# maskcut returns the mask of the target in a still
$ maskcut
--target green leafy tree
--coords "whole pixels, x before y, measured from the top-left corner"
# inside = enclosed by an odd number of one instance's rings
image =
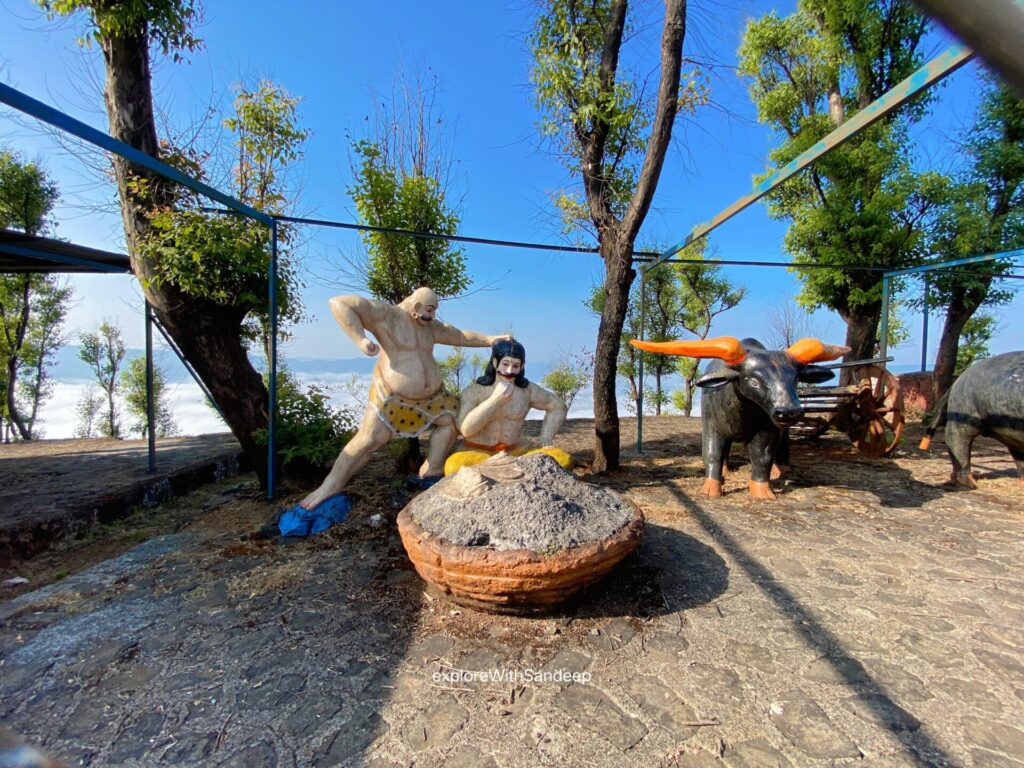
[[[957,352],[957,357],[954,374],[958,376],[974,363],[991,356],[991,352],[988,345],[998,330],[997,320],[993,315],[985,313],[979,313],[971,316],[964,324],[962,329]]]
[[[633,246],[649,210],[677,118],[701,105],[707,96],[696,77],[681,80],[686,18],[686,0],[666,0],[660,49],[660,77],[653,95],[645,87],[653,63],[639,52],[635,69],[622,64],[623,41],[648,20],[627,19],[627,0],[596,0],[584,4],[569,0],[545,0],[529,40],[534,62],[531,72],[541,129],[570,171],[582,180],[582,194],[561,195],[558,202],[568,224],[574,228],[584,223],[596,231],[606,274],[600,296],[601,318],[596,345],[594,379],[595,446],[593,469],[599,473],[618,468],[620,439],[615,385],[635,274],[632,265]]]
[[[75,438],[91,438],[98,435],[101,421],[104,398],[97,390],[95,384],[90,384],[82,394],[76,406],[76,413],[78,421],[74,434]]]
[[[912,172],[908,158],[907,126],[922,115],[927,101],[919,97],[915,103],[877,122],[768,196],[768,214],[791,223],[784,242],[803,284],[800,301],[807,308],[827,307],[837,312],[847,325],[848,360],[870,358],[876,343],[881,309],[881,280],[877,272],[843,270],[850,266],[881,265],[895,270],[918,263],[923,256],[922,222],[943,191],[942,179],[936,174]],[[740,72],[751,80],[751,93],[761,120],[774,129],[781,142],[769,155],[774,168],[781,167],[859,112],[918,68],[922,61],[920,46],[928,24],[908,0],[798,0],[796,12],[782,19],[772,13],[748,24],[740,51]],[[803,264],[833,265],[837,269],[800,269]]]
[[[121,375],[119,385],[129,421],[128,431],[137,433],[144,438],[148,433],[148,403],[146,381],[146,360],[143,356],[131,359]],[[166,374],[160,366],[153,364],[153,385],[152,390],[155,432],[157,437],[166,437],[178,434],[180,430],[167,400],[167,389]]]
[[[567,409],[571,407],[577,395],[591,380],[594,366],[593,355],[582,349],[581,351],[567,356],[560,360],[541,380],[541,385],[555,393],[565,402]]]
[[[457,234],[461,218],[449,199],[448,183],[453,163],[443,121],[435,106],[440,82],[423,68],[417,73],[398,76],[390,99],[375,97],[378,109],[370,125],[370,136],[351,140],[353,182],[347,189],[362,223],[373,226],[449,235]],[[362,232],[365,255],[348,259],[348,276],[377,299],[397,304],[420,286],[430,286],[442,298],[460,295],[471,286],[463,248],[449,241],[376,232]]]
[[[717,316],[735,307],[746,296],[746,289],[734,285],[722,275],[721,267],[701,264],[675,264],[674,270],[679,286],[679,299],[681,307],[681,325],[685,330],[699,339],[706,339]],[[683,389],[673,393],[673,404],[687,416],[692,413],[693,397],[699,372],[698,363],[694,358],[676,358],[677,371],[683,379]],[[708,242],[704,240],[692,245],[681,254],[685,259],[704,259]]]
[[[437,360],[438,368],[446,389],[455,394],[459,394],[477,376],[482,373],[486,360],[479,354],[467,355],[464,348],[456,347],[445,357]]]
[[[297,474],[321,478],[325,466],[334,460],[355,431],[357,420],[353,411],[332,407],[327,390],[315,385],[303,386],[296,376],[283,366],[278,373],[279,413],[276,436],[284,465]],[[267,434],[265,430],[260,430],[257,435],[262,445],[266,446]]]
[[[36,425],[40,407],[52,390],[47,373],[56,349],[63,343],[61,329],[71,290],[54,276],[30,273],[0,274],[0,380],[4,399],[0,406],[0,420],[14,427],[18,437],[27,440],[38,436]],[[33,235],[47,234],[52,228],[50,214],[60,195],[57,187],[37,163],[27,162],[11,152],[1,151],[0,156],[0,226]]]
[[[931,249],[936,259],[942,261],[1024,247],[1024,102],[1008,87],[990,79],[985,85],[978,116],[966,139],[967,165],[951,186],[949,193],[933,224]],[[958,267],[955,274],[939,271],[929,274],[928,308],[941,310],[944,316],[933,373],[933,394],[936,400],[948,390],[960,365],[959,345],[971,320],[980,309],[1002,306],[1012,299],[1013,293],[991,275],[1006,271],[1012,264],[1007,261],[993,261]]]
[[[242,327],[265,280],[248,280],[251,275],[226,275],[245,286],[236,293],[241,300],[237,305],[223,301],[223,283],[209,293],[201,286],[195,291],[171,278],[172,274],[186,277],[184,270],[161,269],[161,260],[175,255],[176,248],[144,248],[153,227],[153,215],[175,204],[176,185],[153,172],[115,156],[113,163],[126,241],[132,267],[155,314],[213,394],[248,461],[265,484],[266,478],[266,453],[254,434],[267,425],[266,388],[247,356],[248,335]],[[151,82],[151,52],[179,61],[201,45],[193,30],[202,15],[199,0],[147,0],[143,2],[111,2],[107,0],[36,0],[52,16],[81,15],[87,20],[83,42],[94,43],[101,49],[105,71],[104,101],[111,136],[149,155],[171,159],[180,154],[158,140]],[[230,221],[214,228],[212,260],[214,274],[224,262],[223,254],[235,245],[241,271],[256,267],[254,234],[239,238],[238,225]],[[193,254],[205,255],[205,251],[192,250]],[[226,292],[234,296],[234,286]]]
[[[121,329],[105,320],[96,331],[84,332],[80,334],[79,358],[89,365],[105,400],[105,410],[98,426],[100,434],[105,437],[122,438],[123,436],[117,397],[119,390],[120,374],[126,352]]]

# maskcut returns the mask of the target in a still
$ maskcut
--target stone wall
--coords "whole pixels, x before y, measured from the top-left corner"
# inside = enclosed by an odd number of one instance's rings
[[[932,387],[933,375],[931,371],[906,373],[899,375],[900,387],[903,393],[906,416],[908,420],[915,421],[921,420],[926,411],[930,411],[933,405],[932,398]]]

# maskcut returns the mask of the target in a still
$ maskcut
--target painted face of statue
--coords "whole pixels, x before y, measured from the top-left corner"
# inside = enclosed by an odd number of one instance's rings
[[[412,314],[413,318],[422,325],[428,324],[434,320],[438,306],[428,303],[423,304],[417,303]]]
[[[416,290],[400,304],[419,325],[429,325],[435,318],[439,302],[438,298],[434,291],[426,287],[421,287]]]
[[[497,361],[495,368],[497,373],[502,379],[513,382],[522,370],[523,364],[521,360],[513,357],[504,357]]]

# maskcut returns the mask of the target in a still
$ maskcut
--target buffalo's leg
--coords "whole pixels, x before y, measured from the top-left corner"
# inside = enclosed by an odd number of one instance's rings
[[[775,451],[774,462],[771,472],[770,479],[780,479],[788,475],[790,471],[790,432],[789,428],[784,428]]]
[[[766,500],[774,500],[775,496],[770,487],[769,482],[772,464],[779,438],[777,433],[769,431],[763,431],[754,435],[747,445],[748,454],[751,464],[751,479],[749,487],[751,497]]]
[[[721,471],[723,482],[731,473],[731,469],[729,465],[729,458],[731,453],[732,441],[727,439],[724,444],[723,449],[722,469]]]
[[[725,451],[728,441],[710,430],[705,429],[702,434],[702,456],[705,466],[706,478],[701,489],[702,494],[715,499],[722,496],[723,476],[723,466],[726,455]]]
[[[1016,464],[1019,476],[1018,479],[1018,484],[1024,484],[1024,450],[1010,448],[1010,453]]]
[[[965,486],[972,489],[977,488],[977,483],[971,471],[971,457],[972,445],[979,432],[975,426],[969,423],[950,419],[947,423],[945,436],[947,446],[953,466],[951,482],[957,485]]]

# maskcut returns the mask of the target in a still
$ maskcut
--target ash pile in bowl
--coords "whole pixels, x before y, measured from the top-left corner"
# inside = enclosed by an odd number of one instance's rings
[[[414,499],[409,507],[412,517],[424,530],[452,544],[474,547],[489,547],[499,550],[525,549],[548,554],[607,538],[627,524],[632,514],[631,508],[612,492],[580,481],[544,453],[515,458],[500,454],[484,463],[462,469]]]

